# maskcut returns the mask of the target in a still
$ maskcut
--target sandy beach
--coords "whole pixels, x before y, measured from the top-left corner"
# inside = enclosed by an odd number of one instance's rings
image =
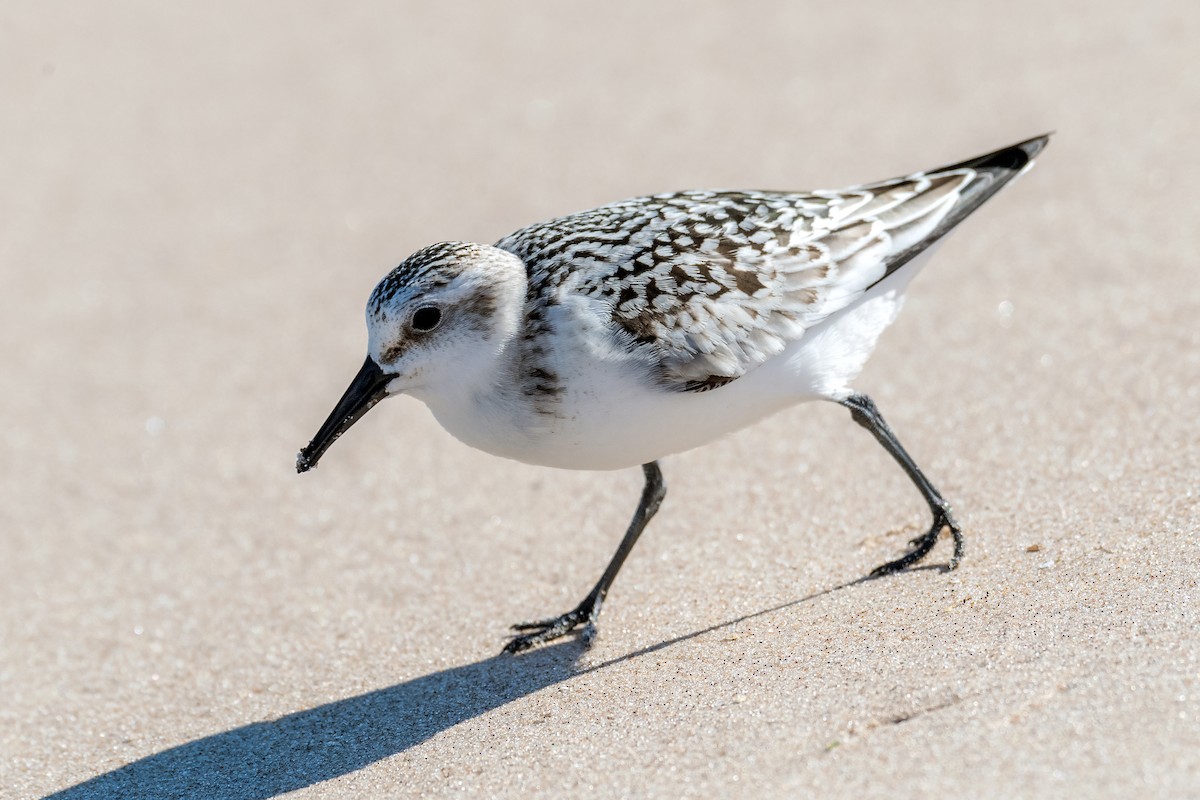
[[[1200,798],[1200,234],[1194,188],[1200,183],[1200,5],[1181,0],[1137,5],[816,3],[564,4],[10,3],[0,15],[0,364],[0,798],[757,797]],[[448,238],[490,243],[525,224],[635,195],[689,188],[805,189],[846,186],[961,160],[1053,129],[1036,167],[961,226],[912,285],[907,305],[858,381],[955,508],[968,536],[965,562],[948,574],[946,538],[921,569],[862,581],[929,524],[921,498],[873,439],[834,404],[807,404],[662,464],[670,493],[610,593],[593,647],[570,638],[517,657],[499,656],[510,623],[566,611],[591,587],[623,533],[641,486],[640,472],[564,472],[502,461],[459,444],[413,399],[387,400],[335,445],[315,472],[297,476],[293,464],[364,358],[363,305],[376,280],[418,247]]]

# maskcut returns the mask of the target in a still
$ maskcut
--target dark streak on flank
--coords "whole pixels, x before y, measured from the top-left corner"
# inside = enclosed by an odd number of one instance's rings
[[[527,392],[542,398],[557,398],[562,390],[557,374],[547,369],[540,367],[533,367],[527,374]]]
[[[715,375],[711,375],[704,379],[686,382],[681,387],[683,391],[692,392],[704,392],[724,386],[736,380],[736,377]]]

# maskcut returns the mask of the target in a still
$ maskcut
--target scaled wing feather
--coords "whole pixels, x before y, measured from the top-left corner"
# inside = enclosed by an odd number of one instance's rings
[[[555,292],[575,292],[602,300],[610,312],[610,334],[622,345],[648,353],[657,365],[661,384],[684,392],[711,389],[737,379],[778,353],[812,326],[851,303],[891,271],[894,260],[937,229],[970,183],[990,176],[962,167],[833,192],[688,192],[640,198],[545,222],[517,232],[496,244],[524,259],[529,272],[531,293],[544,299]]]

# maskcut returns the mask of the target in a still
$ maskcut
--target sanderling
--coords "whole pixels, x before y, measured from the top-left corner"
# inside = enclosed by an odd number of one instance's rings
[[[850,388],[883,330],[897,317],[907,285],[942,237],[1025,168],[1049,140],[1044,135],[961,163],[886,181],[829,192],[690,191],[635,198],[526,227],[491,246],[462,242],[435,243],[409,256],[376,286],[367,303],[368,357],[346,392],[295,464],[299,473],[311,469],[335,440],[384,397],[405,392],[423,401],[451,436],[486,452],[532,464],[575,469],[644,468],[644,489],[629,528],[600,580],[576,608],[560,616],[518,626],[504,650],[515,653],[582,627],[585,642],[593,639],[600,609],[620,567],[666,494],[658,458],[696,447],[801,401],[823,399],[839,403],[882,444],[914,483],[931,509],[933,523],[904,556],[874,569],[875,576],[903,569],[926,557],[944,528],[953,534],[952,570],[963,556],[963,533],[948,504],[907,454],[869,397]]]

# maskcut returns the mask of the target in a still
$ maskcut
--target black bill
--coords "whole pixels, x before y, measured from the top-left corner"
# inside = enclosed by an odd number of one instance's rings
[[[376,404],[387,396],[386,386],[395,376],[386,373],[368,356],[363,365],[336,406],[310,443],[298,453],[296,461],[297,473],[303,473],[316,466],[323,453],[346,431]]]

